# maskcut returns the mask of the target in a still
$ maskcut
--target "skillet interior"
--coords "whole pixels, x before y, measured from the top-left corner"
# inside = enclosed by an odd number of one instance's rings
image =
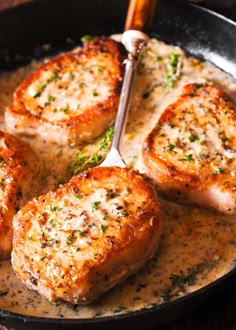
[[[41,55],[35,53],[35,46],[45,43],[51,43],[58,47],[65,45],[65,41],[69,37],[77,42],[83,34],[104,35],[122,31],[128,1],[90,0],[69,0],[65,1],[41,0],[0,12],[0,30],[8,32],[1,35],[0,43],[1,55],[1,66],[17,65],[28,59],[33,55]],[[209,60],[227,72],[230,72],[236,79],[236,49],[235,45],[236,26],[233,22],[207,11],[175,1],[166,0],[159,2],[156,18],[153,28],[153,35],[164,41],[181,46],[188,52],[196,56]],[[209,296],[227,284],[226,279],[231,280],[235,277],[235,272],[233,271],[209,286],[186,297],[160,307],[116,317],[109,317],[93,320],[52,320],[20,316],[5,312],[1,312],[1,324],[18,329],[43,329],[82,328],[96,329],[99,324],[103,329],[108,328],[118,329],[121,325],[127,328],[145,328],[163,324],[185,315],[187,311],[194,308]],[[19,54],[24,56],[13,56]],[[6,58],[6,54],[11,55]]]

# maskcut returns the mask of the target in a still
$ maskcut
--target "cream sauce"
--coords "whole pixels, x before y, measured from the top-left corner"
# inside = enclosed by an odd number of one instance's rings
[[[91,318],[130,312],[154,306],[181,297],[209,284],[225,274],[235,266],[236,246],[236,219],[193,207],[186,207],[161,199],[165,228],[159,249],[154,259],[148,263],[144,269],[107,293],[94,303],[88,306],[71,306],[63,303],[57,304],[52,304],[34,292],[25,288],[13,273],[10,262],[0,262],[0,308],[6,310],[22,314],[56,318]],[[236,100],[236,84],[231,77],[208,63],[204,63],[192,58],[187,58],[182,50],[178,47],[170,46],[156,40],[151,40],[143,54],[136,78],[134,90],[126,132],[122,149],[125,160],[130,167],[144,171],[140,155],[143,140],[153,127],[163,109],[177,98],[186,83],[210,81],[220,87]],[[79,151],[92,152],[97,142],[78,148],[69,148],[49,145],[44,141],[37,141],[33,139],[28,141],[44,165],[45,173],[45,179],[42,186],[42,193],[56,187],[59,182],[68,180],[70,173],[67,168],[75,158]],[[40,65],[34,61],[30,66],[11,72],[5,73],[0,76],[0,108],[3,116],[5,107],[11,103],[13,91],[23,78]],[[165,83],[167,72],[167,62],[169,57],[172,52],[180,55],[182,68],[177,79],[174,83],[174,88],[167,87]]]

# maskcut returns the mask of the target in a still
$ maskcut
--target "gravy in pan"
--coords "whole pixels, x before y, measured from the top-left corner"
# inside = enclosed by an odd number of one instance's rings
[[[91,318],[112,315],[149,308],[176,299],[192,292],[214,281],[228,272],[235,266],[236,257],[236,219],[198,208],[183,206],[161,199],[165,227],[163,236],[156,257],[146,265],[144,269],[107,293],[94,303],[87,306],[72,306],[64,303],[56,304],[50,303],[36,293],[25,288],[13,273],[10,262],[0,262],[0,309],[30,315],[57,318]],[[168,45],[156,40],[151,40],[142,55],[137,74],[127,127],[122,149],[125,160],[130,167],[144,171],[140,157],[142,142],[153,127],[163,109],[177,98],[185,84],[192,82],[212,82],[221,88],[233,98],[236,91],[236,83],[226,74],[208,63],[204,63],[192,58],[187,58],[180,48]],[[45,178],[42,184],[42,193],[54,188],[61,182],[68,180],[78,160],[78,155],[82,153],[86,155],[96,152],[97,141],[83,147],[61,147],[31,138],[27,140],[41,161],[44,167]],[[11,103],[13,91],[22,80],[41,63],[34,62],[30,65],[19,69],[14,72],[3,73],[0,77],[0,108],[2,112],[2,129],[4,129],[4,122],[3,118],[4,108]]]

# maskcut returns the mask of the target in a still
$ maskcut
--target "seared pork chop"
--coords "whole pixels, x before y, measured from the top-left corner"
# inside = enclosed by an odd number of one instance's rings
[[[31,201],[17,213],[14,219],[14,244],[12,256],[12,264],[17,275],[29,288],[37,291],[51,301],[58,301],[62,300],[76,304],[88,304],[102,294],[140,269],[156,252],[162,229],[160,207],[156,199],[156,194],[152,187],[141,175],[136,172],[116,167],[101,167],[88,170],[72,178],[70,182],[56,190]]]
[[[77,51],[64,54],[46,63],[20,84],[16,90],[14,96],[13,104],[6,109],[5,117],[6,127],[7,131],[18,135],[29,135],[41,137],[47,141],[64,145],[69,144],[74,145],[91,139],[100,135],[106,127],[112,123],[116,114],[123,74],[123,67],[122,65],[125,53],[122,45],[111,39],[107,38],[98,38],[89,42],[81,49]]]
[[[38,191],[39,173],[39,163],[28,144],[11,135],[0,131],[0,259],[4,259],[9,258],[11,253],[13,232],[12,225],[12,219],[15,214],[31,197],[35,196]]]
[[[181,203],[194,204],[204,207],[211,208],[224,213],[232,214],[236,213],[236,107],[220,89],[208,84],[189,84],[184,87],[182,94],[175,103],[171,104],[162,114],[155,127],[145,140],[143,147],[143,160],[149,174],[156,182],[160,191],[166,195]]]

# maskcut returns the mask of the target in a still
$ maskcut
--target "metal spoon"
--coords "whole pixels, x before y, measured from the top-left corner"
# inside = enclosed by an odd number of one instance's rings
[[[125,31],[122,35],[122,42],[128,52],[128,56],[125,62],[125,71],[118,110],[114,130],[114,134],[111,148],[107,156],[100,166],[118,166],[124,168],[126,165],[121,155],[120,148],[124,132],[126,126],[126,122],[132,90],[135,73],[137,66],[140,53],[150,38],[146,33],[150,30],[152,24],[157,1],[158,0],[130,0],[125,26]]]

